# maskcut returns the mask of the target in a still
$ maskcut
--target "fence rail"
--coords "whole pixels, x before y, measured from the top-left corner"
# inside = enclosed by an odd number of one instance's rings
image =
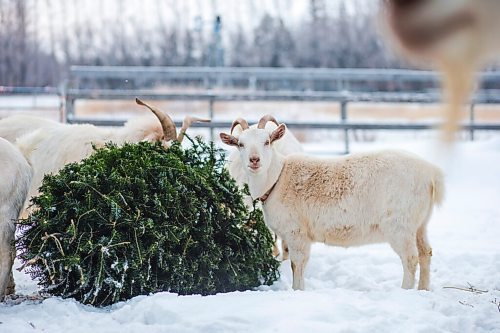
[[[48,112],[57,112],[59,120],[61,122],[65,121],[64,112],[64,101],[62,88],[50,87],[22,87],[0,86],[0,110],[2,114],[14,112],[25,112],[27,111],[40,113],[46,116]],[[22,96],[22,100],[18,98]]]
[[[148,100],[171,100],[206,101],[208,117],[214,119],[214,106],[215,102],[239,101],[285,101],[308,102],[329,102],[340,103],[340,120],[334,123],[330,122],[286,122],[290,128],[317,128],[342,130],[344,134],[344,147],[346,154],[349,150],[349,131],[358,129],[377,130],[423,130],[436,128],[440,124],[416,123],[355,123],[348,120],[348,104],[358,102],[389,103],[440,103],[439,78],[438,73],[427,71],[388,69],[338,69],[282,68],[168,67],[73,66],[71,70],[69,85],[66,91],[66,118],[69,123],[90,122],[101,125],[121,125],[125,121],[117,121],[90,119],[78,119],[75,114],[75,100],[82,99],[131,100],[136,97]],[[475,122],[474,107],[477,103],[500,104],[500,72],[485,72],[480,74],[483,89],[475,95],[470,104],[469,122],[462,127],[469,132],[472,140],[475,130],[500,130],[500,124],[479,124]],[[128,84],[128,80],[137,81],[144,83],[150,81],[169,81],[175,84],[192,80],[202,83],[203,90],[196,92],[173,92],[148,89],[135,89],[133,84]],[[193,125],[210,129],[212,140],[214,137],[214,129],[231,127],[229,122],[213,122]],[[230,91],[215,88],[227,86],[239,80],[247,83],[243,91]],[[109,80],[124,80],[127,84],[118,84],[119,89],[108,89]],[[104,84],[105,87],[94,88],[91,84]],[[280,81],[280,85],[268,84],[274,81]],[[326,81],[333,83],[329,85],[318,84]],[[241,83],[233,85],[241,90]],[[322,91],[325,87],[332,90]]]
[[[358,129],[369,130],[423,130],[434,129],[440,126],[439,124],[417,123],[362,123],[348,122],[348,113],[347,109],[348,103],[357,102],[432,103],[440,102],[439,95],[435,94],[397,93],[349,93],[319,92],[311,93],[281,92],[251,93],[218,93],[212,92],[200,94],[190,93],[180,94],[155,93],[136,91],[83,91],[79,90],[73,92],[70,99],[66,98],[67,122],[72,123],[92,123],[103,126],[116,126],[123,125],[124,120],[115,120],[79,119],[74,116],[74,101],[79,98],[90,99],[127,99],[132,100],[136,97],[152,100],[187,100],[208,101],[208,117],[213,120],[214,112],[214,103],[218,101],[325,101],[340,103],[340,118],[338,123],[326,122],[287,122],[287,127],[301,129],[335,129],[344,131],[344,152],[349,153],[349,131]],[[500,104],[500,94],[494,94],[490,96],[480,94],[475,96],[469,110],[469,123],[462,126],[465,130],[469,131],[471,139],[474,139],[474,130],[500,130],[500,124],[483,124],[474,122],[474,109],[475,103]],[[212,141],[214,138],[214,128],[231,128],[231,122],[213,122],[196,124],[192,126],[209,128]],[[180,121],[175,125],[180,126]]]
[[[437,93],[399,92],[352,92],[348,91],[334,92],[329,92],[307,91],[303,92],[289,91],[256,91],[234,92],[215,91],[199,92],[157,92],[149,90],[123,90],[103,89],[99,90],[89,89],[67,89],[66,100],[86,99],[109,100],[119,100],[132,99],[138,96],[152,100],[178,100],[217,101],[287,101],[320,102],[324,101],[333,102],[358,102],[403,103],[437,103],[441,101],[441,95]],[[472,98],[471,103],[496,104],[500,104],[500,90],[489,90],[479,92]]]
[[[9,95],[60,95],[61,89],[54,87],[24,87],[0,86],[0,96],[4,95],[8,96]]]
[[[286,80],[325,80],[332,81],[343,80],[347,81],[358,80],[366,81],[375,80],[398,81],[432,81],[438,84],[439,74],[432,71],[397,69],[339,69],[317,68],[272,68],[250,67],[171,67],[151,66],[147,67],[139,66],[72,66],[70,70],[72,79],[135,79],[139,78],[170,79],[201,79],[208,78],[216,80],[222,78],[227,79]],[[499,82],[500,78],[500,72],[496,71],[480,73],[481,80]]]
[[[339,103],[340,115],[338,122],[287,122],[287,126],[293,129],[331,129],[344,131],[345,152],[349,152],[349,130],[427,130],[439,127],[438,123],[369,123],[353,122],[348,120],[348,104],[360,102],[383,103],[438,103],[442,100],[439,88],[439,75],[433,72],[425,71],[390,69],[314,69],[280,68],[146,67],[94,66],[72,66],[69,79],[62,89],[48,88],[0,87],[0,95],[33,94],[44,94],[57,93],[61,98],[65,120],[70,123],[91,123],[104,126],[121,126],[126,120],[84,119],[77,117],[75,106],[76,100],[133,100],[136,96],[148,100],[206,101],[209,118],[214,119],[214,104],[220,102],[274,101],[319,102]],[[480,74],[482,89],[478,91],[470,101],[469,116],[468,122],[463,124],[463,129],[469,131],[472,140],[476,130],[500,130],[500,124],[480,123],[475,122],[475,104],[500,104],[500,72],[485,72]],[[180,80],[193,80],[202,82],[202,89],[192,92],[174,92],[167,90],[157,90],[153,86],[146,84],[139,89],[131,85],[123,84],[117,89],[109,89],[108,84],[98,85],[109,80],[132,80],[143,82],[169,80],[178,85]],[[209,128],[213,139],[213,130],[217,128],[229,128],[231,123],[223,121],[216,121],[211,123],[194,124],[194,127],[202,127]],[[234,80],[248,82],[244,89],[237,85],[236,92],[226,87]],[[330,91],[317,90],[323,86],[315,84],[324,81],[334,82],[326,88],[336,88]],[[270,81],[291,82],[299,82],[300,84],[267,85]],[[144,86],[152,88],[144,90]]]

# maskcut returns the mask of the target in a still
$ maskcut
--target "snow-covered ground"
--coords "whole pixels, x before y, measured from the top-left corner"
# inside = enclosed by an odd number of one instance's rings
[[[291,272],[289,260],[282,263],[282,277],[272,287],[262,287],[258,290],[205,296],[181,296],[165,293],[143,296],[102,309],[82,305],[72,300],[53,297],[40,302],[9,303],[0,305],[0,332],[120,332],[363,332],[500,332],[500,135],[494,134],[492,138],[476,142],[457,143],[452,154],[443,153],[435,142],[427,140],[399,142],[385,141],[351,145],[352,151],[358,151],[385,148],[402,148],[412,151],[444,167],[447,178],[447,195],[444,205],[434,213],[429,226],[429,236],[434,252],[431,273],[431,291],[401,290],[402,269],[398,258],[388,245],[381,244],[348,249],[314,245],[306,273],[306,291],[291,291]],[[36,284],[26,275],[16,272],[18,293],[29,294],[36,290]],[[320,146],[329,149],[329,142],[307,147],[312,152]]]

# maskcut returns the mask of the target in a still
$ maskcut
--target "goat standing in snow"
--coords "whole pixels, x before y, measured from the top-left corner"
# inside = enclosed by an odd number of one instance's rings
[[[238,150],[233,150],[228,159],[227,168],[230,174],[236,181],[238,185],[241,189],[248,183],[248,179],[246,171],[246,167],[242,160]],[[268,119],[275,119],[270,116],[266,116],[257,124],[250,126],[247,121],[241,118],[237,118],[233,123],[230,130],[230,134],[238,138],[242,132],[251,128],[263,128],[270,133],[271,133],[280,125],[273,121],[265,121]],[[286,156],[290,154],[303,152],[302,146],[294,135],[290,131],[286,131],[282,139],[276,142],[274,146],[277,151],[283,155]],[[288,248],[285,242],[282,239],[281,248],[281,257],[284,261],[288,259]],[[277,245],[277,240],[275,240],[275,246],[273,250],[273,255],[278,256],[280,252]],[[248,208],[252,208],[252,198],[245,198],[245,202]]]
[[[220,137],[224,143],[237,147],[244,162],[251,196],[262,201],[265,220],[269,227],[288,244],[293,274],[293,288],[304,290],[304,270],[309,258],[312,241],[347,247],[380,242],[388,242],[401,259],[404,273],[402,287],[408,289],[414,287],[416,267],[420,264],[419,289],[428,289],[431,251],[426,230],[434,206],[442,201],[444,189],[442,173],[440,169],[421,159],[408,153],[397,151],[384,151],[351,155],[328,159],[321,159],[299,154],[283,156],[273,146],[285,135],[286,127],[282,123],[271,134],[262,128],[245,129],[238,138],[221,132]]]
[[[0,301],[3,301],[5,295],[14,293],[15,286],[12,274],[12,266],[15,255],[15,251],[12,243],[15,236],[15,222],[18,218],[27,195],[32,175],[32,168],[16,147],[6,140],[0,138]]]

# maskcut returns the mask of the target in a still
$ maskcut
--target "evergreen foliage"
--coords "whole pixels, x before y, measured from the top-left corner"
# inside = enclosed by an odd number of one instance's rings
[[[262,284],[270,284],[278,278],[278,264],[272,255],[272,237],[265,225],[261,210],[247,211],[237,186],[224,167],[224,155],[220,150],[197,139],[192,141],[192,147],[185,150],[177,143],[166,150],[160,144],[140,143],[119,147],[109,144],[84,161],[67,165],[59,174],[46,176],[40,189],[40,194],[31,201],[40,208],[21,224],[22,235],[17,242],[21,260],[27,264],[32,278],[40,278],[39,284],[50,294],[65,297],[72,297],[85,304],[104,306],[136,296],[161,291],[204,295],[252,288]]]

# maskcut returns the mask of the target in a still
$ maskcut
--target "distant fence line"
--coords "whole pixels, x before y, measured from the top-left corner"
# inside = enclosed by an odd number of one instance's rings
[[[68,91],[66,99],[67,121],[71,123],[92,123],[104,126],[121,126],[125,121],[115,120],[79,119],[74,115],[74,110],[73,106],[76,99],[85,99],[132,100],[136,97],[152,100],[175,100],[208,101],[208,115],[210,119],[214,119],[214,103],[222,101],[265,101],[336,102],[340,103],[340,118],[338,123],[326,122],[299,122],[287,121],[287,126],[291,128],[304,129],[338,129],[344,131],[344,152],[349,153],[349,131],[358,129],[371,130],[422,130],[438,128],[440,124],[418,123],[357,123],[348,121],[348,103],[356,102],[391,103],[435,103],[441,101],[438,93],[388,93],[384,92],[364,93],[336,92],[258,92],[236,93],[213,92],[201,93],[157,93],[145,91],[83,90]],[[500,124],[481,124],[475,122],[474,108],[476,103],[493,104],[500,104],[500,90],[498,94],[476,95],[469,109],[469,123],[463,125],[463,129],[468,130],[472,139],[474,139],[474,130],[500,130]],[[193,124],[193,127],[201,127],[210,128],[211,139],[214,139],[213,129],[231,127],[231,122],[212,122],[206,123]],[[176,126],[180,126],[180,122],[177,122]]]
[[[75,66],[71,68],[66,95],[66,116],[69,122],[86,122],[90,119],[80,120],[75,115],[74,102],[78,99],[92,99],[131,100],[136,96],[148,100],[173,100],[206,101],[208,116],[213,120],[215,103],[231,101],[285,101],[308,102],[334,102],[340,104],[340,117],[338,122],[286,122],[290,128],[311,128],[336,129],[344,131],[344,151],[349,152],[349,131],[357,129],[386,130],[420,130],[436,128],[439,124],[354,123],[348,120],[348,104],[353,102],[394,103],[436,103],[442,101],[439,86],[440,78],[437,73],[429,71],[387,69],[262,68],[200,67],[159,67]],[[474,139],[474,130],[500,130],[500,124],[479,124],[475,122],[474,107],[475,103],[500,104],[500,72],[486,72],[480,74],[482,90],[474,96],[469,109],[469,122],[464,127]],[[159,82],[165,86],[187,85],[201,88],[199,92],[181,92],[183,93],[134,88],[148,86],[154,82]],[[230,122],[214,122],[194,125],[210,128],[213,140],[213,129],[231,127]],[[105,125],[118,125],[124,122],[92,120],[93,122]],[[242,91],[227,91],[227,87],[244,90]]]
[[[71,66],[70,71],[70,86],[81,88],[98,84],[102,89],[107,84],[115,84],[118,89],[134,86],[138,82],[140,87],[152,81],[200,83],[200,87],[209,88],[228,85],[241,86],[254,90],[260,88],[270,90],[282,89],[291,90],[357,90],[374,91],[375,86],[377,91],[386,90],[408,90],[408,84],[412,85],[412,91],[435,89],[439,86],[439,74],[431,71],[392,69],[342,69],[320,68],[271,68],[249,67],[190,67],[96,66]],[[483,72],[480,76],[485,89],[500,89],[500,72]]]
[[[214,106],[215,102],[238,101],[285,101],[308,102],[334,102],[340,104],[340,117],[338,122],[287,122],[287,127],[301,129],[329,129],[342,130],[344,134],[344,151],[349,152],[349,131],[358,129],[373,130],[423,130],[436,128],[440,124],[432,123],[359,123],[348,121],[348,104],[356,102],[389,103],[439,103],[442,99],[439,88],[439,75],[433,72],[408,70],[380,69],[321,69],[275,68],[151,67],[75,66],[70,69],[70,77],[67,82],[61,89],[50,88],[36,88],[36,94],[48,93],[56,91],[62,97],[64,118],[68,123],[92,123],[105,126],[117,126],[123,124],[125,120],[103,120],[78,118],[75,109],[75,100],[132,100],[137,97],[147,100],[173,100],[206,101],[208,117],[214,119]],[[475,121],[474,109],[476,104],[500,104],[500,72],[485,72],[480,75],[483,88],[475,94],[470,103],[468,123],[463,125],[473,139],[475,130],[500,130],[500,124],[482,124]],[[157,89],[151,83],[156,81],[173,85],[181,85],[193,82],[202,89],[195,92],[171,92]],[[209,128],[213,139],[214,129],[231,127],[231,122],[216,121],[211,123],[194,124],[194,127],[202,127]],[[29,93],[26,89],[0,89],[0,94],[18,94]],[[108,88],[110,84],[121,85],[113,80],[123,80],[121,87],[113,89]],[[136,89],[137,82],[141,82],[151,89]],[[333,87],[337,90],[327,91],[317,90],[326,87]],[[237,91],[228,91],[227,87],[237,87]],[[245,89],[241,90],[243,80]],[[295,85],[289,82],[300,82]],[[321,85],[327,81],[329,85]]]

